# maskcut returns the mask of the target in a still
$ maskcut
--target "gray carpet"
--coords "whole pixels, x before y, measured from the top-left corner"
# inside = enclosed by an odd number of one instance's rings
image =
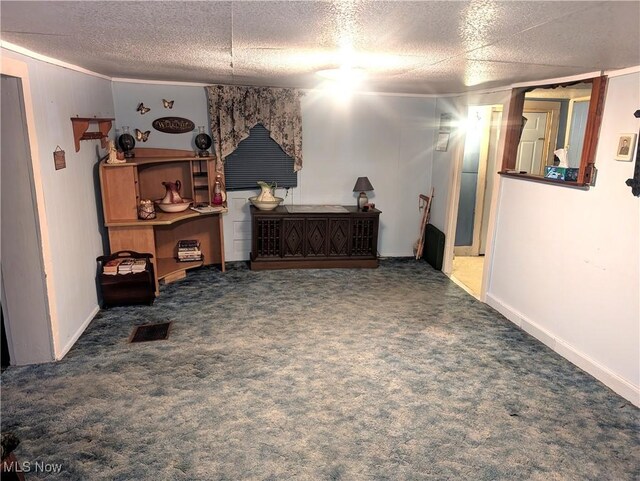
[[[243,264],[232,264],[225,275],[210,267],[191,273],[188,278],[165,287],[153,307],[139,306],[101,311],[65,359],[54,364],[8,369],[2,374],[2,431],[15,430],[22,442],[15,454],[24,461],[62,464],[60,474],[29,472],[27,479],[68,480],[496,480],[637,480],[640,473],[639,410],[457,287],[426,264],[404,259],[383,261],[377,270],[303,270],[252,272]],[[133,326],[173,320],[171,335],[167,341],[127,344]]]

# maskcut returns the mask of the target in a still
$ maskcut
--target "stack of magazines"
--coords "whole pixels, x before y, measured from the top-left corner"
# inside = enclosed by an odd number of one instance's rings
[[[103,273],[106,275],[117,275],[119,266],[123,259],[119,258],[115,259],[110,260],[104,264],[103,269]]]
[[[200,242],[197,240],[180,240],[177,245],[177,249],[178,261],[183,262],[202,261],[202,253],[200,247]]]
[[[107,275],[111,275],[135,273],[139,273],[145,271],[147,266],[147,261],[143,258],[133,259],[135,258],[126,257],[128,258],[116,258],[105,263],[103,267],[103,273]]]

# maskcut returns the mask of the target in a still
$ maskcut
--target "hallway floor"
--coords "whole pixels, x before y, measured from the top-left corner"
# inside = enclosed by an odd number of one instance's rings
[[[484,265],[484,256],[455,256],[453,262],[452,276],[461,283],[478,299],[480,295],[483,269]]]

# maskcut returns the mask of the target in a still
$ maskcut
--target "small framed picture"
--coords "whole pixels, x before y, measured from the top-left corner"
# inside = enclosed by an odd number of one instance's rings
[[[448,147],[449,140],[450,134],[447,132],[439,132],[436,144],[436,149],[434,150],[439,151],[446,152]]]
[[[440,125],[439,130],[443,132],[449,132],[451,129],[451,125],[452,115],[449,113],[442,113],[440,116]]]
[[[635,145],[637,134],[633,133],[626,133],[620,135],[617,145],[615,159],[619,161],[631,161],[633,157]]]

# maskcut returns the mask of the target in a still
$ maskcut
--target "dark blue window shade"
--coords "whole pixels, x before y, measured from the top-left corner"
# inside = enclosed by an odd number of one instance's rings
[[[297,174],[294,170],[294,160],[284,152],[277,142],[270,138],[268,130],[262,124],[257,124],[250,131],[249,137],[241,142],[236,150],[225,158],[225,178],[227,190],[235,190],[258,189],[257,181],[277,182],[277,186],[285,188],[297,186]]]

